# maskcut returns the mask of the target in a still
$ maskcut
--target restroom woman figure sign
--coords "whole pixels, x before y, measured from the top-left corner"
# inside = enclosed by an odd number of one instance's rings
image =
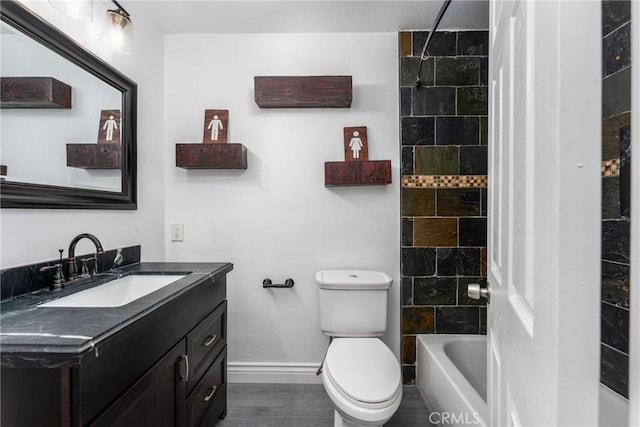
[[[344,127],[344,138],[345,161],[364,161],[368,160],[368,151],[367,130],[366,126],[361,126],[357,127]]]
[[[349,146],[351,149],[353,158],[358,160],[359,156],[359,153],[363,146],[362,141],[359,137],[359,132],[354,130],[353,135],[353,136],[350,141]]]
[[[229,114],[228,110],[205,110],[204,126],[203,139],[203,143],[227,143],[228,127],[228,122]]]

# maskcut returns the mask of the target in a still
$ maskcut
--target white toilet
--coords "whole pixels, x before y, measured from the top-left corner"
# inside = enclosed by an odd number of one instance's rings
[[[402,394],[402,384],[400,364],[391,350],[378,338],[384,334],[387,321],[387,295],[393,279],[384,272],[360,270],[326,270],[317,272],[316,277],[319,289],[320,324],[324,334],[334,338],[328,348],[322,370],[322,382],[335,407],[334,426],[381,426],[391,418],[400,405]]]

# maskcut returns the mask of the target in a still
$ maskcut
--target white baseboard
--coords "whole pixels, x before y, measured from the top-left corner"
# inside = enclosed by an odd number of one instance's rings
[[[314,363],[280,363],[258,362],[228,362],[227,369],[229,383],[279,383],[302,384],[317,384],[321,383],[321,378],[315,374],[320,364]]]

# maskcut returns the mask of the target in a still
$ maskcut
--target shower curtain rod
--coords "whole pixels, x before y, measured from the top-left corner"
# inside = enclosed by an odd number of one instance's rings
[[[445,0],[443,3],[432,28],[423,47],[420,57],[416,80],[416,88],[420,88],[421,84],[420,75],[423,62],[428,59],[428,55],[427,50],[433,35],[434,35],[442,17],[449,5],[452,0]],[[427,53],[427,56],[424,54]]]

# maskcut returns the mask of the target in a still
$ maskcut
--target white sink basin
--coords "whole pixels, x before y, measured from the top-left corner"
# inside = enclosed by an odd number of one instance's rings
[[[72,294],[37,306],[38,307],[119,307],[127,304],[185,277],[185,275],[130,275],[106,283],[102,285]]]

